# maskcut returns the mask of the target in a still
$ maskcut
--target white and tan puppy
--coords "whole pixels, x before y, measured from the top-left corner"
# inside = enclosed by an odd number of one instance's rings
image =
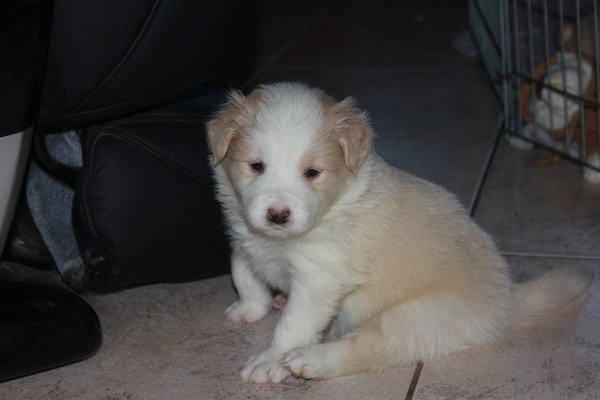
[[[319,90],[295,83],[281,83],[260,87],[247,97],[236,92],[208,124],[208,135],[218,187],[218,198],[223,206],[232,237],[232,275],[239,297],[225,312],[231,320],[249,323],[263,319],[273,306],[273,289],[290,294],[269,348],[248,360],[241,372],[242,379],[258,383],[280,381],[291,373],[299,377],[324,379],[408,364],[498,340],[509,327],[568,303],[589,288],[590,276],[559,269],[517,287],[510,281],[508,268],[489,236],[478,227],[453,195],[440,187],[387,165],[372,149],[373,135],[364,112],[357,109],[352,99],[336,102]]]

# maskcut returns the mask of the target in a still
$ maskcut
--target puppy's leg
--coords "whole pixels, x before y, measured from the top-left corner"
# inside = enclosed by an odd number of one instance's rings
[[[234,250],[232,256],[232,278],[240,298],[230,305],[225,312],[228,319],[238,322],[251,323],[258,321],[265,317],[271,309],[273,302],[270,289],[267,284],[259,279],[252,270],[248,261],[240,251]]]
[[[373,300],[373,295],[360,290],[353,291],[353,294],[345,299],[330,327],[328,335],[330,340],[336,340],[363,324],[374,315],[379,312],[379,303]]]
[[[256,383],[277,383],[291,373],[281,363],[283,356],[294,348],[303,347],[320,341],[321,333],[326,327],[336,311],[336,307],[344,293],[340,288],[336,289],[331,282],[318,281],[314,279],[293,279],[288,300],[274,333],[271,345],[268,349],[249,359],[243,368],[241,374],[242,379]]]
[[[306,347],[293,350],[286,355],[283,362],[295,376],[307,379],[329,379],[346,375],[351,375],[366,372],[379,372],[393,365],[409,365],[413,357],[408,354],[415,351],[407,348],[401,349],[403,343],[401,337],[393,338],[387,337],[387,332],[383,331],[381,316],[377,316],[368,321],[354,332],[346,335],[341,339],[330,342],[311,345]]]
[[[342,339],[328,343],[316,344],[293,350],[284,357],[284,363],[294,375],[308,379],[326,379],[365,372],[379,372],[393,366],[404,366],[467,348],[468,346],[486,344],[501,337],[508,323],[508,309],[484,304],[473,304],[455,295],[446,294],[426,296],[399,304],[371,318],[355,330],[345,335]]]

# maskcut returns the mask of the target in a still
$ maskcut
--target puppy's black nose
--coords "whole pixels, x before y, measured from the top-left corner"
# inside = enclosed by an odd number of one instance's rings
[[[291,212],[288,208],[282,209],[269,208],[268,210],[267,217],[270,222],[275,224],[282,225],[288,222],[289,217],[291,213]]]

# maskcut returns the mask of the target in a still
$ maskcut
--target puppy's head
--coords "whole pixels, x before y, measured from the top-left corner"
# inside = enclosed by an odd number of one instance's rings
[[[339,198],[357,173],[371,149],[373,134],[368,124],[366,114],[356,108],[351,97],[337,103],[317,89],[294,83],[281,83],[262,86],[246,97],[236,92],[232,93],[229,100],[208,124],[208,141],[212,152],[215,168],[223,168],[241,204],[244,218],[251,228],[269,236],[285,237],[303,233],[311,229]]]

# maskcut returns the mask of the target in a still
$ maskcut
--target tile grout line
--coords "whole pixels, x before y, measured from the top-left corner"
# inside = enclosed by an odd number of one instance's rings
[[[329,14],[334,7],[336,7],[342,0],[334,0],[310,22],[277,51],[277,53],[267,61],[264,65],[260,67],[240,85],[239,90],[243,92],[247,90],[264,74],[271,68],[286,54],[305,36],[319,23]]]
[[[511,251],[500,251],[503,256],[528,257],[546,258],[569,259],[592,260],[600,260],[600,255],[589,255],[567,254],[546,253],[542,252],[533,252]]]
[[[405,400],[412,400],[418,384],[418,382],[424,363],[420,361],[417,364],[406,395]]]

